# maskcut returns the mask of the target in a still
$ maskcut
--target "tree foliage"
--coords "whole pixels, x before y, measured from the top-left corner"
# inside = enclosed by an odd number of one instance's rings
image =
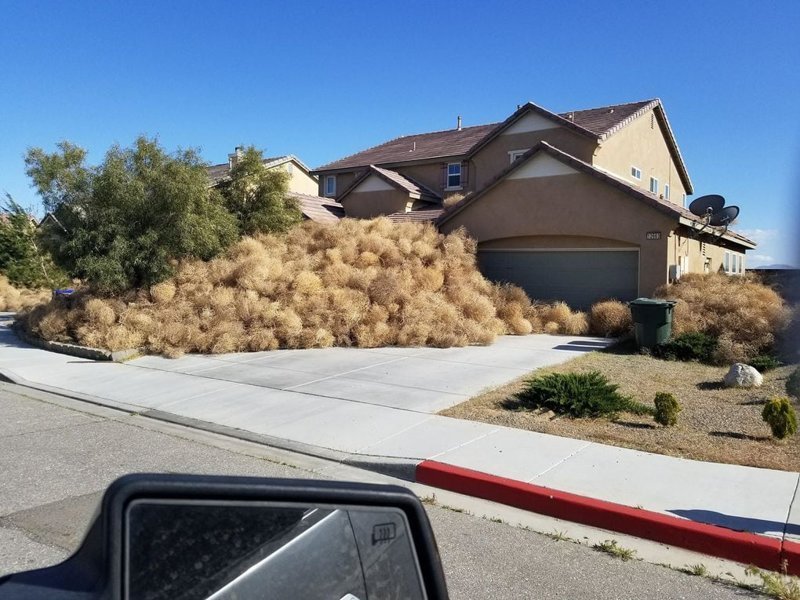
[[[129,149],[115,146],[108,150],[102,163],[94,168],[85,165],[85,151],[67,142],[59,143],[57,152],[49,154],[38,148],[29,150],[25,160],[28,174],[42,197],[45,207],[55,216],[43,231],[43,239],[57,263],[73,275],[87,280],[101,292],[112,293],[156,283],[172,275],[175,260],[194,257],[206,260],[218,254],[237,238],[236,220],[225,208],[218,191],[209,187],[206,166],[194,150],[181,150],[169,155],[154,138],[139,137]]]
[[[56,267],[49,254],[42,247],[35,221],[29,212],[22,208],[10,195],[6,193],[6,200],[0,220],[0,273],[4,274],[13,285],[29,288],[54,287],[65,284],[68,280],[64,272]]]
[[[281,168],[266,169],[262,152],[251,146],[244,150],[231,170],[229,179],[220,184],[219,188],[225,200],[225,205],[237,220],[241,235],[252,235],[256,233],[283,233],[303,219],[297,200],[287,195],[288,190],[289,174]]]

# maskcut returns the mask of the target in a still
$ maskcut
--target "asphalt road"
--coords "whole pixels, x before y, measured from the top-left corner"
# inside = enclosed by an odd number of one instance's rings
[[[0,574],[55,564],[76,548],[105,487],[118,476],[135,471],[180,472],[285,477],[385,480],[380,476],[298,455],[229,440],[213,435],[68,400],[5,383],[0,384]],[[559,541],[528,530],[431,505],[427,509],[437,537],[452,599],[560,598],[579,599],[736,599],[761,597],[750,591],[635,560],[625,562],[569,541]]]

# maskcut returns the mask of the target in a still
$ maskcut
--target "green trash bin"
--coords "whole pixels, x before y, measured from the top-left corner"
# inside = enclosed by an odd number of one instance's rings
[[[636,343],[638,348],[651,348],[668,341],[671,335],[673,310],[676,303],[675,301],[645,298],[639,298],[629,303],[634,325]]]

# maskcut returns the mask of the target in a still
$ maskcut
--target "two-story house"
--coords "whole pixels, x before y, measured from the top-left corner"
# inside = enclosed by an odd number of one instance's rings
[[[319,176],[319,194],[338,200],[348,217],[366,218],[387,214],[394,220],[431,220],[445,233],[463,227],[477,240],[479,263],[484,274],[497,281],[509,281],[522,286],[533,299],[564,300],[575,307],[585,307],[602,298],[630,299],[651,294],[657,287],[687,272],[744,272],[744,252],[755,247],[754,242],[723,228],[702,227],[701,220],[686,209],[687,196],[693,193],[692,183],[660,100],[652,100],[556,114],[529,102],[500,123],[462,128],[460,118],[456,129],[401,137],[318,168],[313,173]]]

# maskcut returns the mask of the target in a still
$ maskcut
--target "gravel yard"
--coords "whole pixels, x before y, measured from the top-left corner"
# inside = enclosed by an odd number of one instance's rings
[[[800,471],[800,439],[796,436],[785,441],[772,440],[769,428],[761,419],[762,405],[772,396],[786,396],[785,380],[796,366],[786,366],[764,374],[764,386],[752,390],[726,389],[720,384],[727,368],[692,363],[664,361],[637,354],[616,353],[612,352],[593,352],[557,366],[536,371],[530,375],[539,375],[551,372],[573,372],[600,371],[613,383],[618,384],[621,392],[651,406],[656,392],[671,392],[682,406],[676,427],[665,428],[655,423],[651,417],[622,414],[615,420],[599,419],[574,419],[514,409],[514,395],[522,389],[527,376],[496,389],[490,390],[464,403],[441,412],[442,415],[479,421],[692,459],[794,471]]]

